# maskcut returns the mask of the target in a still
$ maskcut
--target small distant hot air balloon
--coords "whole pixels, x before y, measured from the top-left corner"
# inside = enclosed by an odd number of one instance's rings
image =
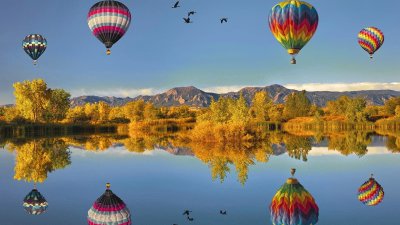
[[[120,2],[112,0],[104,0],[106,1],[101,1],[92,6],[88,14],[88,18],[87,19],[89,27],[94,35],[104,44],[107,49],[106,53],[108,55],[112,54],[110,48],[118,41],[122,38],[127,31],[129,27],[131,20],[131,14],[127,6]]]
[[[110,190],[110,185],[111,184],[107,183],[107,188],[104,194],[97,199],[91,208],[88,212],[88,216],[87,220],[89,225],[131,225],[131,217],[130,212],[125,203],[116,195]]]
[[[35,188],[24,198],[23,205],[24,208],[29,214],[34,215],[39,215],[45,212],[48,206],[48,204],[46,200],[36,188]]]
[[[271,220],[273,225],[315,225],[318,221],[319,209],[314,199],[310,193],[299,183],[297,179],[293,178],[296,169],[292,169],[292,178],[287,179],[286,183],[280,188],[273,198],[270,207]]]
[[[358,199],[364,204],[368,206],[375,206],[381,203],[384,197],[384,191],[382,187],[373,177],[371,174],[371,178],[362,185],[358,190]]]
[[[365,28],[359,32],[358,37],[358,42],[361,47],[367,52],[370,54],[370,58],[372,59],[373,58],[373,54],[383,45],[384,41],[384,35],[380,29],[373,27],[367,27],[369,28]]]
[[[42,35],[38,34],[31,34],[27,36],[26,36],[24,40],[22,41],[22,45],[24,50],[33,60],[34,65],[36,65],[39,58],[45,51],[47,47],[47,41]]]
[[[271,32],[292,57],[291,63],[296,65],[296,61],[295,57],[300,51],[309,41],[313,36],[317,29],[318,25],[318,14],[315,8],[310,4],[306,2],[297,0],[287,0],[276,5],[271,9],[269,17],[269,25]]]

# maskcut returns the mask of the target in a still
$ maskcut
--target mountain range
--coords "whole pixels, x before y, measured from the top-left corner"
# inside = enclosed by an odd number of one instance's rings
[[[186,105],[194,107],[208,107],[213,99],[217,100],[221,97],[226,97],[239,98],[240,94],[244,96],[247,102],[250,103],[255,94],[260,91],[266,91],[275,103],[284,103],[287,96],[294,92],[299,92],[299,90],[289,89],[277,84],[264,87],[246,87],[236,92],[232,92],[220,94],[206,92],[192,86],[186,87],[177,87],[162,93],[150,96],[141,95],[133,98],[129,97],[124,98],[112,97],[86,96],[75,97],[71,99],[71,106],[79,106],[88,103],[95,103],[103,101],[113,106],[122,106],[131,101],[142,100],[153,103],[156,106],[173,106]],[[357,97],[365,98],[369,105],[383,105],[386,100],[392,97],[400,96],[400,92],[391,90],[367,90],[365,91],[351,91],[345,92],[319,91],[307,92],[306,95],[313,104],[320,106],[325,106],[328,101],[335,100],[343,95],[348,96],[352,98]]]

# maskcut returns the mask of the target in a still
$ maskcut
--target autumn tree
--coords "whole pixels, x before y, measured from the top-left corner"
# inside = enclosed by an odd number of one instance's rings
[[[99,106],[97,106],[99,118],[99,122],[107,122],[108,120],[111,109],[111,107],[106,103],[102,101],[96,104]]]
[[[126,123],[129,122],[129,119],[126,118],[125,115],[123,108],[119,106],[116,106],[111,108],[108,119],[112,122],[122,123]]]
[[[283,117],[284,105],[280,104],[272,104],[268,112],[268,115],[270,119],[270,121],[277,122],[281,122],[283,121]]]
[[[36,122],[43,120],[45,113],[46,106],[50,97],[50,92],[48,88],[46,83],[41,79],[36,79],[38,80],[19,82],[13,84],[15,90],[14,94],[16,98],[16,105],[17,109],[21,112],[22,116],[27,119]]]
[[[311,106],[311,104],[309,100],[306,95],[306,91],[303,91],[299,92],[294,92],[287,96],[284,109],[283,112],[283,116],[287,119],[291,119],[297,117],[299,117],[308,116]]]
[[[400,105],[400,97],[393,97],[385,101],[384,106],[384,111],[387,115],[391,115],[391,116],[395,115],[395,113],[396,107]]]
[[[145,102],[142,100],[138,100],[140,101],[135,101],[127,103],[123,108],[126,119],[127,118],[132,122],[136,122],[143,121],[144,117],[143,111],[144,113]]]
[[[342,96],[337,99],[338,100],[333,101],[329,101],[327,104],[327,108],[328,112],[332,115],[343,116],[345,116],[347,121],[352,122],[361,122],[365,121],[367,117],[366,108],[366,100],[363,98],[350,98],[347,96]]]
[[[70,107],[70,94],[64,90],[60,89],[53,89],[55,90],[50,90],[50,96],[49,94],[48,104],[46,107],[47,109],[45,115],[45,120],[48,121],[60,121],[64,119]]]
[[[86,115],[85,110],[83,106],[75,106],[77,107],[70,108],[67,112],[66,119],[68,122],[77,123],[87,122],[89,119]]]
[[[145,105],[143,111],[143,116],[145,120],[149,121],[158,119],[159,113],[158,109],[151,103],[145,103]]]
[[[397,106],[396,107],[395,112],[395,116],[398,118],[400,118],[400,105],[399,105]]]
[[[228,106],[232,116],[231,117],[230,122],[233,123],[246,124],[249,120],[250,118],[249,109],[247,105],[246,101],[242,94],[241,93],[239,99],[236,100],[231,102]]]
[[[4,108],[4,118],[6,122],[24,122],[26,121],[22,116],[20,113],[20,111],[14,106],[12,107],[10,107]]]
[[[64,119],[69,106],[69,102],[70,94],[64,91],[65,90],[57,89],[53,90],[48,88],[44,80],[40,79],[34,80],[14,83],[14,94],[16,98],[16,108],[19,112],[23,118],[35,122],[54,121],[58,121]]]
[[[253,121],[258,122],[262,122],[269,121],[270,119],[269,113],[271,108],[272,108],[273,103],[266,92],[264,91],[259,91],[261,92],[257,92],[252,100],[252,105],[250,109],[250,113]]]

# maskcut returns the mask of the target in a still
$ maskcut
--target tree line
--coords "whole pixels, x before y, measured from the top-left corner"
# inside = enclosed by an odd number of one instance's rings
[[[266,91],[257,92],[249,105],[242,95],[237,99],[231,98],[221,98],[212,101],[208,108],[192,108],[188,106],[162,107],[157,107],[150,103],[142,100],[130,102],[123,106],[111,106],[105,102],[89,103],[82,106],[71,107],[70,102],[71,95],[63,89],[50,89],[44,80],[38,79],[30,81],[18,82],[14,84],[15,105],[8,107],[0,107],[0,120],[4,123],[88,123],[93,124],[138,122],[168,119],[180,119],[191,118],[199,123],[210,124],[221,126],[230,126],[238,128],[256,123],[273,122],[287,122],[295,118],[311,118],[316,121],[326,121],[367,122],[387,118],[400,119],[400,97],[394,97],[387,100],[383,106],[368,105],[366,99],[343,96],[333,101],[328,101],[326,107],[320,107],[310,102],[306,95],[306,91],[294,92],[287,96],[284,104],[275,104]]]

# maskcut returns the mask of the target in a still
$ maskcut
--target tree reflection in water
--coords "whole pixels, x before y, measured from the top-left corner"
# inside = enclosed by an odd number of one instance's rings
[[[263,141],[249,142],[216,142],[212,143],[196,142],[190,142],[190,132],[162,133],[147,133],[135,131],[124,135],[110,134],[106,135],[74,136],[55,138],[47,138],[23,140],[8,140],[3,143],[7,149],[16,153],[15,179],[31,182],[44,182],[50,172],[64,168],[71,164],[69,146],[89,151],[104,151],[115,146],[124,146],[128,151],[139,153],[160,149],[178,155],[192,155],[209,166],[212,179],[223,182],[231,171],[231,167],[235,169],[238,181],[243,184],[247,181],[249,168],[257,162],[267,163],[272,155],[280,155],[287,152],[289,157],[299,160],[307,161],[308,154],[317,143],[326,140],[328,149],[337,151],[346,156],[352,154],[360,156],[367,154],[367,147],[371,142],[371,133],[360,131],[325,133],[297,133],[271,132],[264,134]],[[388,136],[386,145],[392,152],[400,152],[400,135],[381,133]]]
[[[62,139],[38,139],[34,140],[20,141],[5,145],[7,149],[16,153],[15,174],[13,179],[28,181],[26,182],[42,183],[46,180],[49,173],[59,169],[62,169],[71,164],[70,155],[67,144]]]

